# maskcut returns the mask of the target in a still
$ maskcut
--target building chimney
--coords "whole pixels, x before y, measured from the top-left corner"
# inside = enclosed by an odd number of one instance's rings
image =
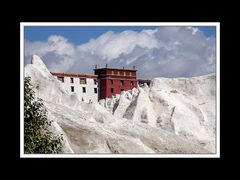
[[[97,69],[97,65],[95,65],[95,69]]]
[[[136,67],[135,66],[134,64],[133,67],[134,71]]]
[[[125,69],[125,67],[122,68]]]
[[[108,66],[108,64],[106,64],[106,69]]]

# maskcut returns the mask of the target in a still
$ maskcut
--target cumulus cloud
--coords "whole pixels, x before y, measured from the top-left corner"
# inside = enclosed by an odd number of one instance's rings
[[[50,36],[46,42],[30,42],[26,40],[25,43],[25,59],[26,63],[29,63],[32,55],[37,54],[42,57],[49,68],[54,71],[60,70],[61,71],[66,71],[70,69],[73,65],[74,64],[75,56],[76,49],[73,44],[72,44],[65,38],[61,36],[53,35],[51,36]]]
[[[92,70],[95,64],[103,67],[107,62],[109,66],[118,67],[132,67],[133,65],[137,66],[139,77],[156,77],[160,76],[169,77],[178,77],[182,76],[186,77],[202,75],[215,72],[215,63],[216,59],[215,54],[215,37],[206,37],[200,29],[189,27],[160,27],[152,30],[143,30],[140,32],[130,30],[121,32],[116,32],[110,31],[103,34],[96,39],[92,39],[87,43],[78,45],[70,43],[65,37],[54,35],[50,36],[46,42],[31,42],[27,40],[25,42],[25,63],[29,63],[32,54],[37,54],[43,58],[46,64],[51,71],[77,72],[82,73],[92,73]]]
[[[139,45],[140,47],[151,48],[157,47],[158,43],[156,39],[152,37],[154,32],[156,31],[148,30],[144,30],[140,33],[133,31],[128,30],[130,31],[126,31],[114,33],[115,32],[110,31],[102,35],[98,38],[95,40],[90,40],[90,42],[85,44],[78,47],[79,50],[87,51],[97,55],[102,58],[108,60],[106,61],[110,61],[115,58],[119,57],[120,54],[125,53],[123,54],[128,54],[134,49],[136,45]]]

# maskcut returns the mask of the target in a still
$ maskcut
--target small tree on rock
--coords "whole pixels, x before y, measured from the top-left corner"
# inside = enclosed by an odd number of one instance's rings
[[[54,153],[60,153],[62,150],[62,140],[63,140],[62,136],[56,135],[53,134],[49,129],[51,125],[52,122],[47,119],[47,113],[46,109],[43,104],[42,100],[38,98],[37,100],[35,99],[34,92],[32,89],[31,82],[30,84],[31,78],[29,77],[25,77],[24,82],[24,151],[26,154],[33,153],[47,154]]]

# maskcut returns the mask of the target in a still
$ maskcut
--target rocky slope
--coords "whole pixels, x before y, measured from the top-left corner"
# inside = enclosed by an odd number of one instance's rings
[[[48,118],[54,121],[53,132],[64,134],[64,153],[171,153],[215,153],[215,74],[191,78],[176,78],[172,79],[164,78],[155,78],[150,87],[145,86],[125,92],[117,96],[110,99],[102,100],[98,103],[94,104],[83,103],[77,98],[76,94],[70,94],[66,91],[58,80],[52,76],[42,61],[38,56],[34,55],[32,59],[32,64],[25,65],[25,76],[30,76],[36,95],[42,99],[48,111]]]

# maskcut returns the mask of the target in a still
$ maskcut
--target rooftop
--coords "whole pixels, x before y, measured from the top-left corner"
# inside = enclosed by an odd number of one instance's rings
[[[138,71],[135,69],[136,70],[132,69],[128,69],[124,68],[125,69],[121,68],[114,68],[106,67],[108,68],[104,67],[106,68],[96,68],[92,70],[106,69],[114,70],[118,70],[125,71],[123,70],[132,71]]]
[[[91,78],[97,78],[98,76],[99,75],[90,74],[86,74],[74,73],[70,73],[56,72],[51,72],[52,75],[59,76],[73,77],[77,77],[82,78],[80,77]]]
[[[132,69],[124,68],[126,67],[120,68],[108,67],[108,64],[106,64],[106,67],[103,67],[97,68],[97,65],[94,66],[96,67],[92,70],[96,71],[94,70],[106,69],[115,70],[119,70],[124,71],[122,70],[133,71],[138,71],[134,68],[136,68],[134,65]]]

